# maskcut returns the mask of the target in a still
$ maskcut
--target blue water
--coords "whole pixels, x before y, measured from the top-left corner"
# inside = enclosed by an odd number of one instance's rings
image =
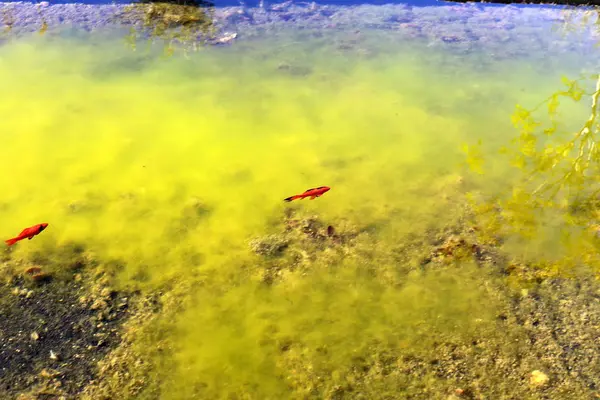
[[[442,1],[436,0],[419,0],[401,1],[379,0],[319,0],[315,3],[322,5],[345,6],[354,6],[366,4],[372,5],[403,4],[419,7],[430,6],[443,6],[460,5],[464,3]],[[124,4],[135,2],[131,0],[120,0],[116,1],[98,0],[52,0],[47,3],[54,4],[77,3],[98,5],[101,4]],[[258,5],[261,0],[213,0],[212,3],[217,7],[225,7],[238,6],[243,4],[249,7],[254,7]],[[527,4],[509,4],[513,7],[524,8],[538,7],[551,8],[563,8],[565,6],[544,4],[545,5]],[[508,4],[496,3],[489,3],[469,2],[470,6],[483,7],[489,7],[491,6],[504,7]],[[283,1],[264,1],[268,4],[282,3]],[[10,3],[19,1],[11,0],[5,0],[1,2]],[[40,1],[33,1],[32,2],[37,3]]]

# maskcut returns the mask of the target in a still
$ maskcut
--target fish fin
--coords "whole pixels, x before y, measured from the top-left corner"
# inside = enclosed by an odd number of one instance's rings
[[[12,239],[5,240],[5,242],[8,246],[12,246],[14,244],[19,240],[20,240],[17,236],[16,238],[12,238]]]

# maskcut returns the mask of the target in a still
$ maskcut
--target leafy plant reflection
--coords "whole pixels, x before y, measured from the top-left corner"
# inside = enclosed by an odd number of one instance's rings
[[[501,148],[500,152],[509,157],[512,165],[521,170],[511,192],[507,194],[496,194],[490,198],[470,192],[469,196],[488,240],[506,240],[510,237],[519,237],[532,243],[547,240],[550,235],[561,244],[559,251],[555,244],[540,247],[536,259],[552,258],[549,254],[554,253],[551,269],[559,273],[578,265],[591,266],[600,273],[600,261],[596,237],[600,230],[600,152],[598,148],[600,128],[599,114],[600,74],[584,74],[576,79],[562,78],[563,88],[556,91],[535,106],[528,109],[518,103],[510,120],[519,133],[508,146]],[[588,10],[568,9],[564,11],[563,23],[559,28],[566,34],[581,29],[592,29],[593,34],[600,33],[600,7]],[[575,107],[584,102],[588,103],[587,119],[571,130],[560,118],[559,109],[569,103]],[[477,145],[464,147],[468,163],[473,171],[482,174],[484,161],[482,146],[480,141]],[[552,246],[555,251],[549,251]]]
[[[185,51],[198,49],[198,44],[214,39],[215,35],[215,29],[213,21],[214,13],[214,4],[203,0],[197,1],[184,0],[180,1],[155,1],[143,0],[126,7],[124,11],[118,18],[120,22],[131,24],[130,34],[126,38],[128,44],[135,50],[137,41],[141,37],[147,36],[151,42],[158,38],[166,43],[165,51],[166,55],[172,55],[177,44],[182,45]]]
[[[216,33],[214,22],[214,3],[203,0],[165,0],[159,1],[141,0],[135,3],[121,8],[110,20],[117,25],[130,26],[129,33],[125,38],[127,44],[134,50],[141,38],[148,39],[149,44],[158,40],[165,44],[165,53],[169,55],[173,54],[176,47],[181,47],[184,51],[197,50],[202,44],[214,42]],[[0,18],[0,24],[3,38],[8,38],[17,33],[16,6],[6,5],[1,9]],[[38,3],[36,9],[40,23],[39,33],[43,35],[48,31],[49,25],[44,14],[48,4]]]

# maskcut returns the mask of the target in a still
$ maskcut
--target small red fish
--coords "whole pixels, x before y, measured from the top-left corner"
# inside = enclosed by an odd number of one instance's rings
[[[309,197],[311,201],[312,200],[323,195],[325,193],[330,190],[330,187],[325,186],[321,186],[321,187],[314,188],[306,190],[304,193],[286,198],[284,201],[289,202],[298,199],[303,199],[307,197]]]
[[[6,240],[5,243],[10,246],[21,240],[27,239],[31,240],[35,236],[42,232],[48,225],[48,223],[41,223],[25,229],[16,237],[11,239]]]

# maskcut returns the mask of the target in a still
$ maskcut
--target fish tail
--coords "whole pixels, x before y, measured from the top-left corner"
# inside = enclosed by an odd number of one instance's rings
[[[14,244],[21,239],[18,237],[14,238],[6,240],[5,239],[5,243],[9,246],[13,245]]]

